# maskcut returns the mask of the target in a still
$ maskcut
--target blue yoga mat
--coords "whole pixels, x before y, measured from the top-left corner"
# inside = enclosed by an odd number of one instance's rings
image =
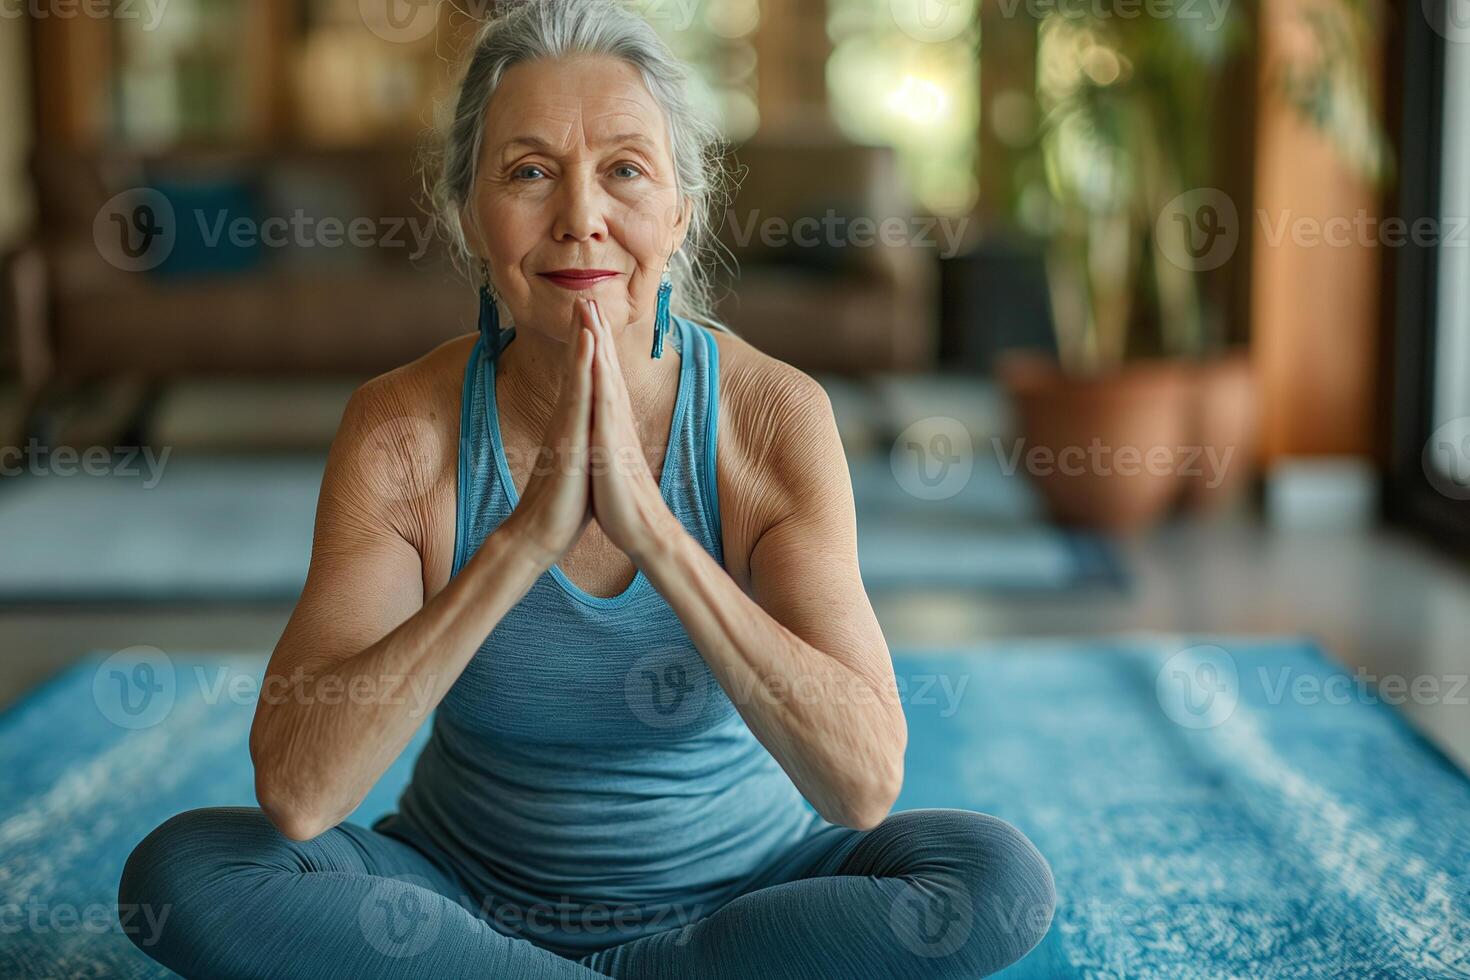
[[[300,593],[309,564],[315,507],[326,461],[316,455],[250,458],[172,454],[150,470],[141,459],[121,460],[103,475],[76,473],[19,476],[0,485],[0,603],[81,602],[290,601]]]
[[[859,564],[867,589],[914,589],[983,590],[991,592],[1046,592],[1102,586],[1125,589],[1129,581],[1112,544],[1095,535],[1069,532],[1045,525],[978,527],[962,524],[886,518],[863,520],[858,527]]]
[[[939,589],[1045,593],[1096,587],[1127,589],[1131,580],[1114,543],[1101,536],[1046,524],[1040,501],[1022,474],[1007,474],[993,458],[981,454],[970,461],[957,485],[926,488],[913,472],[901,474],[889,455],[866,455],[849,460],[858,525],[859,561],[865,586],[871,590]]]
[[[990,525],[1007,525],[1042,522],[1046,519],[1042,503],[1023,474],[1006,472],[997,460],[986,454],[976,454],[963,471],[964,477],[950,485],[948,478],[929,489],[912,473],[913,461],[895,463],[890,453],[871,453],[849,458],[849,472],[859,519],[889,517],[961,520]]]
[[[1387,707],[1304,640],[1201,640],[1143,636],[899,654],[894,660],[910,728],[906,783],[898,808],[957,806],[995,813],[1025,830],[1051,862],[1060,897],[1052,930],[1035,952],[1002,974],[1008,978],[1458,976],[1470,974],[1470,782]],[[0,934],[0,975],[155,977],[165,974],[134,949],[110,916],[124,859],[142,835],[175,812],[199,806],[253,804],[247,734],[264,656],[187,657],[128,652],[75,665],[0,718],[0,907],[37,909],[47,927]],[[350,819],[365,825],[392,808],[425,733],[423,729]]]
[[[153,473],[141,458],[112,468],[106,475],[27,475],[0,483],[0,603],[292,601],[300,592],[309,564],[315,509],[325,460],[317,456],[252,457],[172,454]],[[1061,530],[1040,522],[1038,506],[1022,477],[1004,475],[995,461],[981,456],[959,493],[941,500],[921,500],[900,487],[887,458],[863,456],[851,462],[859,522],[860,561],[866,585],[874,589],[938,588],[1049,592],[1095,585],[1124,586],[1128,580],[1113,545],[1100,538]]]

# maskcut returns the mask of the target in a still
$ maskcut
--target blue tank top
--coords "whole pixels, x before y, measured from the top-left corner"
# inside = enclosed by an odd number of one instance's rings
[[[740,892],[795,843],[825,825],[747,727],[668,604],[641,571],[617,597],[592,597],[554,566],[496,626],[443,699],[394,821],[426,836],[452,859],[491,921],[513,922],[516,933],[569,956],[681,925],[710,913]],[[718,352],[713,338],[703,326],[676,316],[671,341],[681,356],[677,394],[660,482],[663,499],[692,536],[720,563],[724,564],[714,466],[718,415]],[[518,497],[501,440],[495,392],[495,362],[486,357],[483,338],[472,351],[465,374],[460,435],[454,575],[516,505]]]

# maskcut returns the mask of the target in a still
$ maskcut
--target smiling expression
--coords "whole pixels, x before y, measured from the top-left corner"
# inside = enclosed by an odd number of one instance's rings
[[[651,327],[657,289],[669,256],[681,245],[688,230],[689,202],[679,200],[666,118],[634,66],[611,56],[583,55],[560,60],[521,62],[507,71],[489,104],[477,180],[470,204],[482,235],[467,221],[471,243],[488,265],[492,282],[517,326],[560,340],[571,336],[572,305],[580,297],[596,298],[602,316],[620,335],[631,323]]]

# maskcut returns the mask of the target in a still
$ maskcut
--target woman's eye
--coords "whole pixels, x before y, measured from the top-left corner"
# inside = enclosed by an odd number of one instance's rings
[[[532,180],[544,174],[539,166],[533,165],[526,165],[519,168],[514,172],[514,176],[518,179],[525,180]]]
[[[620,178],[629,179],[635,178],[642,175],[642,171],[637,167],[631,164],[620,164],[614,168],[614,174]]]

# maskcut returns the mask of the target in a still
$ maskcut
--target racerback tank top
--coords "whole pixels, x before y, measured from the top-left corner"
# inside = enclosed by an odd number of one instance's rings
[[[685,924],[717,909],[794,844],[825,824],[747,727],[672,610],[641,571],[617,597],[590,596],[554,566],[496,626],[443,699],[392,823],[427,837],[453,860],[492,922],[509,909],[519,934],[568,956]],[[660,482],[663,499],[690,534],[722,565],[723,555],[715,473],[718,409],[718,348],[706,327],[675,316],[672,343],[681,356],[677,394]],[[501,440],[495,389],[495,361],[486,357],[483,337],[472,351],[465,373],[459,451],[454,575],[485,539],[511,512],[519,500]]]

